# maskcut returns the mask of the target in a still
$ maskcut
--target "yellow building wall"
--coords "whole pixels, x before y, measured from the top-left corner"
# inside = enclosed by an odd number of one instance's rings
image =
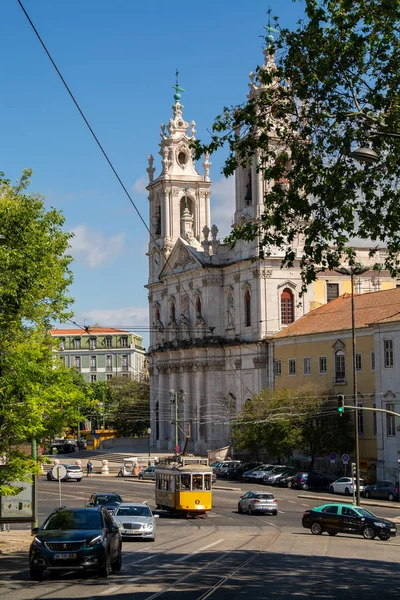
[[[320,279],[322,280],[316,280],[313,285],[314,287],[314,302],[318,305],[316,306],[327,303],[326,302],[326,284],[325,280]]]
[[[353,404],[352,357],[351,333],[349,334],[316,340],[303,342],[300,338],[293,338],[293,341],[285,340],[274,340],[274,361],[281,361],[282,374],[275,377],[275,389],[295,389],[311,383],[326,387],[331,390],[333,395],[341,394],[345,395],[345,404]],[[371,354],[374,350],[374,339],[372,334],[356,336],[356,353],[362,356],[362,370],[357,372],[357,379],[359,400],[362,395],[365,407],[372,407],[375,390],[375,375],[371,368]],[[376,440],[373,433],[373,413],[365,410],[363,414],[364,426],[364,434],[360,436],[360,459],[366,464],[377,459]],[[334,345],[338,339],[345,344],[345,357],[346,383],[340,384],[334,382],[334,362],[335,350]],[[319,359],[322,355],[327,357],[327,374],[319,374]],[[289,359],[296,359],[296,375],[288,375]],[[311,358],[311,374],[304,375],[304,358]]]
[[[352,294],[350,293],[352,292],[351,285],[351,278],[341,279],[341,293],[342,295],[346,293]]]
[[[395,288],[395,282],[391,281],[384,281],[380,283],[380,287],[382,291],[383,290],[391,289]]]

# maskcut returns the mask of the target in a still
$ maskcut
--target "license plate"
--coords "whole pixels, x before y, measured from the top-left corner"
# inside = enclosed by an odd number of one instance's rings
[[[58,553],[54,555],[54,559],[57,560],[63,560],[74,559],[76,558],[76,554],[74,553]]]

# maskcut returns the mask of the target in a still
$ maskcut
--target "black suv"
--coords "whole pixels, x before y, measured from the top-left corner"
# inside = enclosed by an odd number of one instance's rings
[[[35,536],[31,545],[29,553],[30,575],[32,580],[41,582],[45,568],[51,571],[84,571],[95,570],[100,577],[108,577],[110,570],[117,571],[121,570],[121,558],[122,538],[117,525],[107,510],[102,507],[86,508],[72,508],[62,507],[53,511],[40,528],[36,528],[31,531]]]
[[[87,505],[88,507],[97,506],[104,506],[112,515],[116,509],[123,501],[119,494],[115,493],[94,493],[89,499]]]
[[[303,471],[295,474],[292,483],[292,487],[296,489],[311,490],[328,490],[332,480],[328,478],[323,475],[316,472],[310,471]]]

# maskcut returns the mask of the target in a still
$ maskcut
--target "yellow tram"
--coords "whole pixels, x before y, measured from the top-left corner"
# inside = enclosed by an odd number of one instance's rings
[[[206,464],[202,464],[199,460],[193,463],[193,458],[190,462],[181,457],[182,462],[176,462],[157,466],[155,470],[156,475],[155,490],[155,497],[157,508],[167,510],[174,513],[185,514],[189,516],[205,515],[212,507],[212,469]]]

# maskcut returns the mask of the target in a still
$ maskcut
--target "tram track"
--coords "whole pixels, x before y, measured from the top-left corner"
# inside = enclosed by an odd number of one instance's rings
[[[29,600],[42,600],[59,592],[63,591],[63,597],[70,597],[68,591],[71,592],[74,587],[82,585],[86,587],[103,583],[105,587],[109,580],[101,579],[95,576],[81,577],[70,582],[64,580],[58,583],[54,578],[50,579],[46,579],[42,582],[23,582],[24,591],[38,589],[38,595],[29,596]],[[182,539],[182,534],[171,539],[152,545],[152,549],[154,548],[155,553],[150,553],[149,560],[167,556],[169,552],[176,550],[182,551],[183,548],[193,543],[193,536],[200,533],[201,529],[201,525],[194,520],[192,521],[182,521],[193,530]],[[124,585],[122,580],[123,576],[132,577],[132,573],[128,574],[124,572],[124,567],[133,567],[142,561],[144,557],[137,560],[130,561],[123,558],[123,565],[122,570],[118,575],[116,580],[120,585]],[[195,538],[198,542],[218,532],[218,525],[208,525],[206,530],[202,536]],[[179,540],[179,544],[169,547],[158,553],[158,548],[174,543]],[[47,593],[43,593],[43,585],[53,584],[51,589]],[[5,597],[11,593],[8,589],[5,593],[0,592],[0,598]],[[14,581],[10,579],[8,581],[11,585]],[[15,587],[20,590],[20,585]],[[129,556],[128,552],[125,557]]]
[[[172,593],[176,595],[180,592],[179,587],[188,582],[190,578],[205,574],[206,571],[218,566],[222,562],[230,558],[234,557],[235,553],[242,551],[252,542],[261,535],[264,534],[264,530],[259,526],[254,523],[252,525],[258,528],[260,532],[244,542],[244,543],[233,549],[225,552],[214,560],[209,561],[204,565],[194,569],[169,584],[162,589],[143,598],[143,600],[154,600]],[[193,600],[205,600],[210,597],[230,579],[254,560],[263,552],[274,544],[281,534],[281,529],[272,523],[267,524],[277,529],[276,534],[261,547],[234,567],[226,574],[222,576],[218,574],[214,575],[219,579],[215,583],[197,597],[193,597]],[[185,588],[186,593],[188,588]]]

